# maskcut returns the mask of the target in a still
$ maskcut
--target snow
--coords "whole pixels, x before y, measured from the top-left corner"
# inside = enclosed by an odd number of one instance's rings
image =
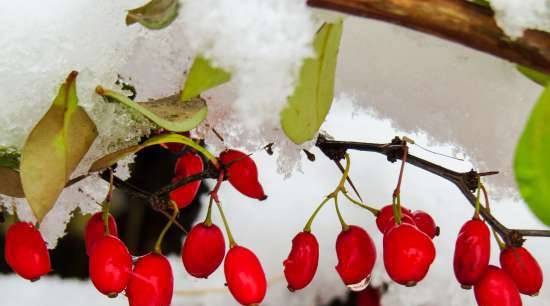
[[[312,163],[304,159],[300,150],[285,139],[278,125],[278,112],[291,92],[302,59],[311,55],[310,43],[320,19],[335,17],[330,15],[320,17],[305,8],[304,2],[289,0],[239,1],[239,8],[230,0],[187,0],[182,3],[180,15],[171,26],[160,31],[148,31],[137,25],[125,27],[124,10],[141,5],[142,1],[111,2],[46,0],[16,3],[0,0],[3,8],[0,12],[0,85],[0,145],[21,147],[27,134],[49,106],[59,85],[71,69],[80,71],[77,83],[80,101],[98,127],[99,137],[75,174],[84,173],[90,163],[103,154],[134,143],[149,132],[151,125],[140,116],[117,104],[104,103],[92,90],[99,84],[113,88],[118,74],[138,89],[138,100],[170,95],[180,89],[185,73],[196,53],[200,52],[234,75],[231,82],[206,93],[210,114],[198,130],[215,153],[227,146],[241,148],[254,152],[269,199],[261,204],[245,198],[227,186],[222,186],[221,195],[237,241],[257,252],[272,282],[265,304],[312,305],[346,293],[335,271],[334,242],[340,226],[328,204],[312,227],[321,244],[321,266],[311,287],[291,295],[281,278],[282,261],[288,253],[291,239],[301,228],[324,194],[332,190],[339,177],[338,170],[316,150],[317,161]],[[414,153],[462,171],[475,167],[484,170],[500,170],[502,175],[486,180],[492,192],[495,213],[509,226],[538,228],[542,226],[516,198],[511,164],[515,145],[531,107],[540,92],[540,88],[516,72],[513,64],[439,39],[379,22],[350,17],[345,22],[337,75],[337,97],[331,114],[322,128],[337,138],[381,142],[405,134],[441,153],[467,155],[469,162],[460,162],[431,154],[413,147]],[[436,242],[439,255],[426,280],[413,289],[391,285],[383,306],[473,305],[472,293],[459,289],[450,271],[452,247],[456,232],[472,211],[460,193],[446,182],[412,167],[407,167],[402,200],[411,208],[428,210],[445,227]],[[0,288],[7,305],[57,305],[68,302],[72,305],[105,304],[126,304],[123,297],[108,301],[92,289],[91,283],[47,277],[34,284],[24,283],[12,276],[0,276]],[[108,185],[94,175],[66,190],[39,228],[52,249],[65,231],[66,224],[75,208],[91,213],[98,210]],[[368,203],[384,204],[389,202],[398,166],[387,163],[382,156],[353,153],[351,174]],[[174,305],[237,305],[223,288],[223,273],[219,271],[207,280],[193,280],[186,276],[177,258],[173,258],[177,292]],[[547,29],[548,1],[493,0],[499,24],[514,38],[526,27]],[[381,240],[370,215],[346,205],[342,210],[348,222],[365,226],[380,246]],[[0,196],[0,204],[16,210],[22,220],[34,220],[26,202]],[[548,240],[528,240],[527,245],[542,262],[544,272],[549,273],[550,262],[543,257]],[[550,287],[546,284],[539,298],[524,298],[524,306],[550,304]],[[388,281],[379,259],[373,282]],[[276,156],[269,156],[259,149],[274,140]],[[121,164],[116,174],[127,178],[130,158]],[[210,129],[215,128],[226,140],[222,144]],[[285,180],[279,173],[293,175]],[[209,294],[196,294],[204,288]]]
[[[499,27],[502,28],[507,35],[514,39],[521,37],[525,29],[537,29],[543,31],[550,32],[550,0],[491,0],[490,4],[495,12],[495,18]]]

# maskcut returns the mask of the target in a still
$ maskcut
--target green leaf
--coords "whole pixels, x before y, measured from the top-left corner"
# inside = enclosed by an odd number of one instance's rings
[[[97,135],[96,127],[85,111],[79,106],[76,91],[76,80],[77,72],[73,71],[69,75],[59,91],[50,108],[33,129],[27,138],[21,153],[20,175],[24,193],[38,221],[42,220],[46,213],[51,209],[72,173],[95,139]]]
[[[201,98],[195,98],[190,100],[186,103],[182,103],[179,99],[179,94],[173,95],[165,98],[150,102],[138,103],[133,101],[124,95],[102,87],[98,86],[95,91],[101,95],[123,104],[139,112],[159,126],[169,131],[178,132],[184,132],[193,129],[205,119],[207,114],[207,106],[205,101]]]
[[[487,8],[491,8],[490,3],[488,0],[469,0],[472,2],[476,4]]]
[[[521,194],[528,206],[532,211],[541,221],[550,226],[550,121],[550,86],[547,87],[539,98],[529,118],[516,148],[514,167],[516,180]]]
[[[535,70],[532,69],[525,66],[517,65],[516,67],[518,71],[528,78],[542,86],[545,87],[549,84],[550,84],[550,76],[542,72]]]
[[[19,173],[19,172],[13,169],[0,166],[0,193],[12,197],[23,198],[24,194]]]
[[[19,169],[20,161],[20,153],[16,148],[12,147],[0,147],[0,167],[4,167],[12,169]]]
[[[333,24],[329,23],[324,24],[317,33],[314,40],[314,47],[317,56],[314,58],[306,59],[302,65],[298,84],[292,96],[288,98],[288,104],[281,113],[281,121],[282,127],[287,137],[297,144],[301,144],[313,138],[319,129],[330,109],[334,94],[334,83],[338,51],[343,27],[343,21],[341,20]]]
[[[183,90],[181,96],[181,101],[186,101],[193,97],[197,96],[204,91],[222,84],[229,81],[232,75],[220,68],[213,67],[209,60],[199,55],[195,59],[183,86]]]
[[[88,172],[94,172],[103,170],[113,165],[118,161],[147,147],[164,143],[181,143],[193,148],[202,154],[208,159],[218,168],[218,162],[216,157],[203,147],[196,143],[191,139],[182,135],[176,134],[163,134],[151,138],[141,144],[129,147],[109,154],[94,162]]]
[[[140,7],[128,11],[126,18],[126,25],[130,25],[138,22],[147,28],[155,30],[157,29],[161,29],[167,26],[177,17],[179,4],[179,0],[151,0],[150,2]]]

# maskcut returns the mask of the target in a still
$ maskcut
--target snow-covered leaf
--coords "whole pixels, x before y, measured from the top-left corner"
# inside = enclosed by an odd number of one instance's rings
[[[524,66],[518,65],[517,66],[517,70],[523,74],[525,76],[535,82],[544,87],[550,84],[550,76],[546,74],[541,72]]]
[[[95,125],[84,110],[78,104],[76,89],[76,78],[77,74],[74,70],[69,75],[59,91],[50,108],[33,129],[26,140],[21,153],[21,181],[25,195],[38,221],[42,219],[54,204],[70,176],[97,136],[97,131]]]
[[[141,144],[129,147],[109,154],[94,162],[88,172],[93,172],[100,171],[109,167],[118,161],[147,147],[165,143],[181,143],[193,148],[202,154],[208,159],[217,167],[218,163],[217,158],[207,150],[189,138],[178,134],[163,134],[151,138]]]
[[[136,110],[155,123],[159,126],[169,131],[180,132],[188,131],[194,128],[205,119],[207,112],[207,106],[205,101],[200,98],[191,99],[186,103],[182,103],[179,99],[179,94],[171,96],[151,102],[136,103],[124,95],[108,89],[98,86],[95,91],[101,95],[123,104]]]
[[[126,18],[126,24],[130,25],[138,22],[148,29],[162,29],[168,25],[177,17],[179,4],[179,0],[151,0],[150,2],[140,7],[128,11]]]
[[[550,226],[550,121],[550,86],[547,87],[539,98],[527,122],[516,149],[515,162],[514,167],[516,180],[521,194],[524,199],[531,210],[541,221]]]
[[[18,152],[16,148],[12,147],[4,147],[0,146],[0,167],[4,167],[12,169],[19,169],[20,161],[20,152]]]
[[[281,113],[281,121],[282,127],[287,137],[297,144],[301,144],[313,138],[319,129],[330,109],[334,94],[334,83],[337,59],[343,25],[343,21],[341,20],[335,23],[325,23],[316,34],[314,41],[314,48],[316,52],[316,57],[307,59],[304,62],[301,69],[299,81],[292,96],[288,98],[288,104]]]
[[[21,183],[19,172],[10,168],[2,167],[0,165],[0,194],[2,194],[13,197],[22,198],[24,197],[24,195]]]
[[[229,81],[231,77],[229,73],[220,68],[212,66],[211,62],[207,59],[199,55],[195,59],[191,67],[188,75],[183,86],[181,97],[181,101],[186,101],[193,97],[197,96],[204,91],[222,84]]]

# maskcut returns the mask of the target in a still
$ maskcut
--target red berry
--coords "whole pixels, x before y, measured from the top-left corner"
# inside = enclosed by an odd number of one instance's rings
[[[376,223],[378,228],[381,233],[384,233],[384,230],[387,228],[388,224],[393,224],[390,219],[394,216],[392,203],[388,205],[384,206],[379,212],[376,218]],[[410,210],[402,206],[401,207],[402,216],[407,215],[411,217],[412,219],[412,216]]]
[[[473,219],[466,222],[462,227],[458,235],[455,246],[454,259],[454,272],[457,279],[464,289],[468,289],[477,282],[488,266],[490,257],[490,233],[486,224],[482,221],[478,219]]]
[[[369,278],[373,268],[376,258],[376,249],[373,241],[366,231],[360,227],[354,225],[350,225],[347,230],[343,231],[338,235],[336,243],[336,249],[338,260],[337,266],[335,267],[341,278],[346,285],[351,285],[359,283]]]
[[[225,252],[225,243],[223,235],[220,229],[216,225],[212,224],[208,226],[203,223],[201,223],[194,226],[188,234],[182,247],[181,254],[183,264],[187,272],[193,276],[199,278],[206,278],[218,268],[224,258]]]
[[[51,271],[51,266],[50,259],[46,244],[37,228],[33,224],[26,222],[16,222],[9,227],[5,237],[5,248],[4,253],[7,264],[19,275],[24,278],[33,281],[38,279]]]
[[[187,177],[203,172],[204,168],[203,162],[201,158],[197,153],[189,152],[178,158],[175,167],[175,176],[172,181],[174,183]],[[192,203],[197,193],[201,183],[201,180],[196,180],[178,188],[170,192],[170,199],[176,203],[180,209],[184,208]]]
[[[317,240],[313,234],[309,232],[300,232],[292,239],[292,247],[287,259],[283,263],[285,277],[288,283],[288,289],[291,291],[299,290],[307,286],[312,280],[315,275],[317,269],[319,256],[319,246]]]
[[[419,210],[412,212],[412,214],[413,218],[417,227],[420,230],[433,239],[434,237],[439,235],[439,228],[436,224],[433,218],[427,213],[423,211]]]
[[[243,194],[249,197],[261,200],[265,200],[267,197],[264,192],[262,187],[258,180],[258,171],[255,162],[245,153],[235,150],[226,150],[220,154],[220,161],[227,169],[226,173],[229,181],[233,187]]]
[[[241,304],[247,306],[261,303],[265,296],[267,284],[266,278],[262,267],[258,259],[254,253],[245,247],[238,246],[234,246],[227,253],[224,264],[224,271],[227,285],[234,298]]]
[[[357,295],[356,306],[380,306],[380,291],[378,288],[374,288],[370,286],[359,292],[357,292]]]
[[[406,223],[416,227],[418,226],[416,224],[412,217],[406,214],[403,214],[401,217],[401,221],[402,223]],[[384,233],[395,225],[395,217],[393,216],[391,216],[386,224],[386,226],[384,230]]]
[[[383,239],[383,249],[384,263],[387,273],[396,282],[408,286],[413,286],[425,277],[431,265],[435,258],[436,252],[432,241],[426,234],[409,224],[403,223],[393,227],[386,232]]]
[[[517,288],[512,279],[501,269],[490,264],[474,286],[474,292],[477,303],[480,306],[521,306],[522,302]]]
[[[88,221],[85,228],[84,238],[86,247],[86,253],[90,256],[92,248],[97,239],[102,237],[105,235],[104,228],[104,223],[102,219],[102,212],[98,212],[93,215]],[[116,237],[118,236],[117,227],[116,221],[110,213],[108,217],[109,234]]]
[[[132,258],[128,250],[122,241],[117,237],[110,235],[106,235],[96,240],[89,259],[89,270],[90,278],[97,289],[102,293],[110,297],[114,297],[125,289],[132,269]]]
[[[150,253],[139,258],[134,267],[133,272],[130,277],[126,291],[130,306],[170,306],[173,293],[173,276],[171,267],[165,256],[155,253]]]
[[[510,276],[515,283],[520,293],[533,296],[538,294],[543,282],[543,273],[541,268],[536,259],[532,256],[528,250],[522,247],[508,247],[500,253],[500,261],[502,269]]]

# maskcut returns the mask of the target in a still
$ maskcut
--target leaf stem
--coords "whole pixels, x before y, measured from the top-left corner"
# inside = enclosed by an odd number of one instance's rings
[[[168,230],[174,222],[179,212],[178,206],[177,205],[174,201],[170,201],[170,204],[171,202],[173,208],[173,212],[172,216],[163,229],[160,234],[155,244],[154,248],[154,252],[158,254],[162,254],[162,250],[161,247],[163,239]]]

